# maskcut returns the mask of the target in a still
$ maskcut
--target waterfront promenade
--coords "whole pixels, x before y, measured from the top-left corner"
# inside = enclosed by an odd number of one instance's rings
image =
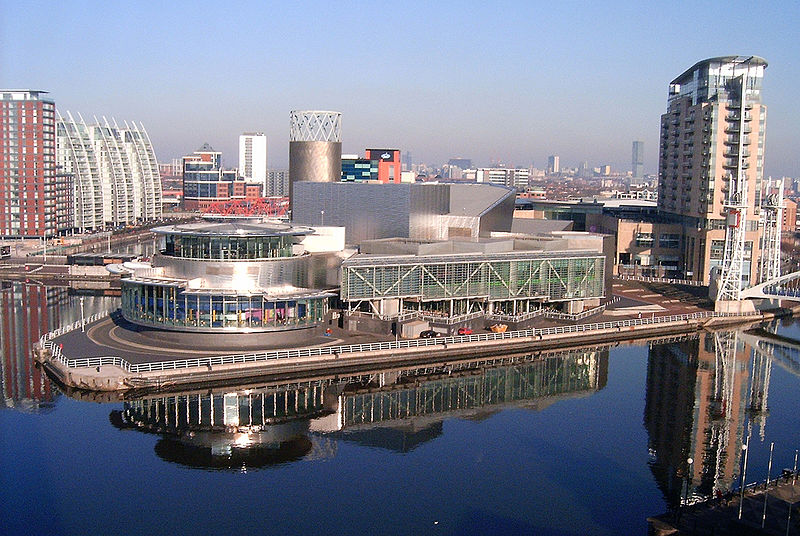
[[[117,317],[101,317],[83,325],[74,325],[43,338],[36,357],[58,381],[69,387],[94,391],[122,391],[138,388],[160,389],[165,386],[208,384],[271,375],[282,377],[301,376],[313,372],[350,373],[358,368],[393,363],[427,363],[517,352],[533,352],[591,344],[624,342],[639,339],[690,333],[699,329],[749,324],[796,313],[788,308],[749,316],[714,313],[708,309],[708,300],[700,293],[668,285],[659,286],[640,282],[617,282],[614,287],[615,301],[601,313],[575,322],[540,319],[533,328],[503,333],[477,333],[470,335],[424,339],[400,339],[363,333],[353,333],[331,327],[330,336],[318,335],[303,342],[302,346],[265,347],[259,334],[225,334],[213,336],[132,329]]]

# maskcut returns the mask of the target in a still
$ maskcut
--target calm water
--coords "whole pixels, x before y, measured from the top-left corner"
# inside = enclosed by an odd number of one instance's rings
[[[646,519],[681,503],[738,486],[742,447],[750,436],[747,482],[765,479],[770,441],[775,443],[773,474],[793,465],[795,449],[800,447],[800,416],[796,400],[800,379],[777,362],[755,357],[748,340],[733,332],[659,344],[605,348],[458,368],[377,373],[362,377],[289,386],[262,385],[155,396],[126,402],[104,403],[78,401],[60,393],[29,361],[30,346],[40,333],[76,319],[78,298],[65,290],[7,284],[0,293],[3,398],[0,411],[0,534],[151,534],[262,533],[299,534],[323,531],[335,534],[646,534]],[[86,297],[86,314],[114,306],[113,298]],[[782,325],[777,333],[800,339],[797,325]]]

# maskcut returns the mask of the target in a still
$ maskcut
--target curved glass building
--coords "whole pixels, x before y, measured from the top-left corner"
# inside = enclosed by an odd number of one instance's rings
[[[312,229],[273,221],[233,220],[225,222],[209,222],[182,224],[155,228],[153,232],[165,236],[165,248],[148,264],[139,264],[129,268],[130,276],[122,279],[122,312],[125,319],[135,324],[169,330],[208,332],[224,331],[233,332],[285,331],[314,327],[321,323],[328,309],[328,298],[334,294],[309,288],[309,282],[320,281],[319,271],[328,269],[325,263],[315,262],[299,243],[304,237],[314,233]]]

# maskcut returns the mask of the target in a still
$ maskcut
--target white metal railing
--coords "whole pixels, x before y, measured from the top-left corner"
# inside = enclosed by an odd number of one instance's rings
[[[367,316],[386,321],[391,321],[404,322],[415,319],[419,319],[448,325],[466,321],[480,317],[484,315],[483,311],[479,311],[467,314],[450,316],[432,314],[424,311],[411,311],[405,310],[396,315],[382,315],[377,313],[361,311],[354,311],[350,314],[354,314]]]
[[[116,365],[130,371],[130,366],[126,360],[116,356],[73,359],[68,359],[63,355],[60,344],[53,344],[52,339],[59,337],[86,325],[90,324],[107,316],[117,309],[112,309],[103,312],[99,312],[47,333],[41,336],[39,340],[39,346],[50,351],[52,357],[63,364],[68,367],[93,367],[105,365]]]
[[[446,348],[448,344],[457,344],[512,339],[534,338],[549,335],[584,332],[644,325],[686,321],[703,318],[718,317],[751,316],[737,313],[699,312],[688,314],[624,320],[513,331],[502,333],[491,333],[435,338],[417,339],[326,347],[311,347],[254,353],[238,354],[136,364],[132,364],[119,357],[100,357],[76,359],[67,359],[60,353],[60,347],[47,340],[42,344],[53,352],[53,357],[68,367],[88,367],[106,365],[116,365],[129,372],[136,373],[243,363],[251,363],[283,359],[322,356],[332,356],[337,357],[344,354],[408,348],[439,346]]]
[[[485,317],[489,320],[504,322],[522,322],[546,314],[547,310],[543,308],[529,312],[517,314],[518,315],[492,314],[486,314]]]
[[[418,318],[431,322],[450,325],[482,317],[484,314],[481,310],[473,313],[451,316],[441,316],[422,313],[418,314]]]
[[[110,314],[117,309],[112,309],[110,310],[94,314],[52,331],[43,335],[39,340],[40,344],[75,330],[79,328],[83,325],[90,324]]]
[[[679,279],[631,275],[614,275],[613,279],[644,282],[657,283],[677,284],[689,286],[705,286],[702,281]]]
[[[583,319],[602,312],[607,308],[607,304],[602,304],[602,305],[574,314],[548,310],[544,314],[545,318],[553,319],[570,320],[574,321]]]

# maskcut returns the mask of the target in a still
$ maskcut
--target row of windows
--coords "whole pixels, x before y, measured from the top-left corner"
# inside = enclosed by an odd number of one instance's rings
[[[313,326],[321,322],[327,311],[327,298],[316,297],[286,300],[275,299],[264,296],[221,296],[185,294],[178,288],[149,285],[122,281],[122,309],[124,317],[133,322],[182,327],[288,329]]]
[[[166,235],[166,245],[164,254],[168,256],[197,259],[229,260],[244,259],[250,260],[292,256],[293,237],[288,235],[261,237],[212,236],[198,236]]]
[[[676,249],[680,247],[680,234],[668,233],[661,233],[658,240],[658,246],[663,248]],[[650,232],[638,232],[635,236],[635,242],[637,247],[653,247],[655,244],[655,240],[654,233]]]
[[[341,298],[346,301],[381,298],[418,296],[425,300],[470,297],[487,297],[491,299],[502,299],[536,297],[546,297],[550,299],[562,299],[600,297],[604,296],[604,263],[602,258],[494,261],[476,262],[457,262],[429,265],[383,266],[342,266]]]

